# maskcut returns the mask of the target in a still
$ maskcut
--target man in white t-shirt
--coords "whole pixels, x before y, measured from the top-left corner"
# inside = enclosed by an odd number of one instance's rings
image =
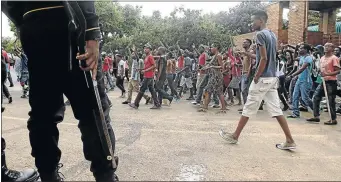
[[[126,91],[125,90],[124,85],[125,69],[125,62],[126,61],[122,60],[122,56],[121,54],[117,54],[115,55],[118,67],[116,68],[118,69],[117,72],[117,80],[116,85],[122,92],[121,98],[124,98],[125,96]]]

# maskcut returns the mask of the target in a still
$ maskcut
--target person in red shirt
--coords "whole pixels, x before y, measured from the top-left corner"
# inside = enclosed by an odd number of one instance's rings
[[[184,66],[184,53],[182,49],[180,49],[179,52],[178,62],[177,66],[178,70],[181,70],[179,71],[183,70]],[[177,74],[174,82],[178,87],[180,85],[180,81],[182,76],[181,74]]]
[[[110,90],[114,90],[114,87],[116,86],[114,86],[112,78],[109,71],[110,71],[111,67],[112,61],[110,57],[103,55],[105,56],[103,66],[103,73],[104,75],[107,79],[107,83],[109,84],[110,88]]]
[[[241,74],[242,63],[240,58],[238,56],[234,56],[232,52],[232,51],[231,47],[228,51],[228,57],[230,60],[231,67],[232,79],[228,87],[229,96],[232,92],[232,88],[234,90],[238,99],[238,105],[242,105],[240,90],[240,86]],[[234,103],[233,97],[231,97],[230,104],[233,105]]]
[[[10,60],[7,53],[2,46],[2,55],[4,58],[6,63],[7,71],[7,76],[9,83],[10,81],[10,86],[8,87],[12,87],[14,86],[10,71]]]
[[[146,90],[147,90],[148,88],[151,93],[152,98],[154,102],[154,106],[150,109],[159,109],[162,107],[161,106],[158,100],[156,92],[154,88],[154,82],[155,70],[156,66],[155,65],[155,61],[152,54],[151,53],[151,46],[148,42],[144,47],[144,51],[146,55],[144,62],[144,67],[141,71],[143,74],[144,72],[144,78],[141,86],[140,91],[136,97],[134,103],[129,104],[130,107],[137,109],[139,106],[140,101],[142,98]]]
[[[196,101],[193,101],[192,104],[199,105],[201,101],[204,89],[204,86],[202,85],[201,87],[201,83],[202,84],[207,85],[204,83],[204,79],[206,75],[206,70],[201,68],[204,68],[208,59],[208,55],[206,51],[205,50],[205,46],[201,44],[199,47],[199,54],[200,52],[199,61],[199,66],[197,82],[196,88],[198,89],[198,93]]]

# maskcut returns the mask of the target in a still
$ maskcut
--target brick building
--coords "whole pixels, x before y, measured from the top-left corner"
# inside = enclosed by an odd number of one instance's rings
[[[281,43],[294,45],[299,43],[304,42],[314,45],[323,44],[327,42],[332,42],[337,45],[341,45],[341,34],[335,31],[337,9],[341,7],[341,1],[296,1],[292,0],[290,1],[282,1],[270,3],[266,8],[269,18],[267,23],[267,27],[271,30],[277,35],[278,39],[278,45]],[[308,31],[308,10],[320,11],[319,31]],[[241,49],[241,42],[246,38],[253,39],[255,33],[251,33],[247,34],[239,35],[234,37],[234,41],[237,47]],[[288,17],[289,19],[288,29],[283,29],[283,9],[288,7],[289,11]]]

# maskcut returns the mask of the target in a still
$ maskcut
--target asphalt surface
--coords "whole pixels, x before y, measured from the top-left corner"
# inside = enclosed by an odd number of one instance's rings
[[[229,131],[234,131],[240,115],[237,111],[240,106],[233,106],[227,114],[215,114],[217,109],[210,108],[209,113],[198,113],[195,107],[184,99],[169,106],[165,106],[160,110],[150,110],[151,105],[142,105],[138,111],[121,104],[125,99],[119,98],[120,93],[117,89],[108,93],[113,105],[111,112],[112,123],[116,136],[116,154],[121,158],[117,173],[121,181],[144,180],[154,181],[159,180],[167,181],[230,180],[329,180],[341,181],[340,169],[341,159],[341,124],[334,126],[326,126],[322,124],[310,124],[305,122],[304,118],[311,117],[311,113],[302,113],[301,119],[288,119],[289,125],[298,148],[292,151],[283,151],[275,148],[275,143],[284,142],[284,135],[276,120],[269,117],[266,108],[249,121],[243,132],[237,145],[227,144],[218,134],[219,129],[223,128]],[[15,169],[34,167],[34,159],[30,154],[30,146],[28,138],[27,121],[29,108],[28,99],[20,99],[21,89],[19,84],[15,82],[15,87],[9,88],[14,100],[12,104],[7,104],[7,99],[4,99],[5,111],[2,115],[2,136],[6,139],[7,145],[6,153],[9,167]],[[71,108],[67,107],[64,121],[58,125],[60,132],[59,144],[62,151],[61,163],[65,166],[60,170],[64,175],[67,181],[93,181],[94,179],[89,169],[89,162],[84,159],[79,130]],[[328,114],[323,112],[322,121],[327,120]]]

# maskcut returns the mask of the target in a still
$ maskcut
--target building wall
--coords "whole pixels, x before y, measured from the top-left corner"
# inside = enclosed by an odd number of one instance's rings
[[[281,27],[282,29],[282,13],[283,11],[281,7],[279,2],[274,2],[276,3],[272,3],[267,6],[266,9],[268,15],[267,28],[274,32],[276,34],[277,38],[280,32]]]
[[[336,27],[335,29],[336,22],[336,18],[337,10],[331,10],[333,11],[329,11],[328,16],[328,26],[327,24],[328,29],[328,31],[327,29],[328,34],[332,34],[335,33]]]
[[[253,33],[249,33],[236,36],[233,37],[234,43],[236,46],[236,48],[242,50],[242,45],[244,40],[247,39],[254,40],[255,32],[251,32]]]
[[[289,13],[288,17],[289,19],[289,23],[288,28],[289,26],[288,33],[288,43],[291,44],[296,44],[300,43],[304,41],[304,40],[305,22],[306,2],[304,1],[297,1],[291,0],[290,2],[289,9]]]

